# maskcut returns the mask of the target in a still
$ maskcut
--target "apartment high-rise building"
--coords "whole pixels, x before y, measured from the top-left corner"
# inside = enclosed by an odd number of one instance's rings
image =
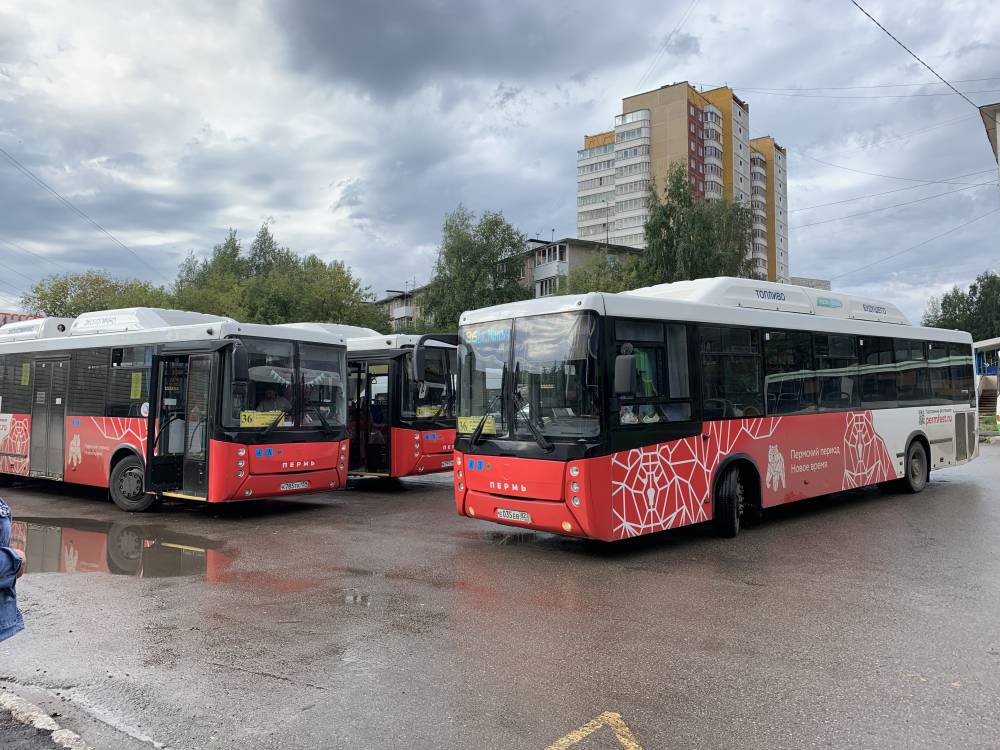
[[[615,117],[613,130],[584,137],[584,148],[578,152],[578,237],[639,248],[645,247],[644,228],[648,215],[647,197],[651,182],[661,191],[672,164],[684,163],[696,196],[711,200],[724,199],[753,207],[754,155],[750,137],[749,108],[728,86],[700,92],[685,81],[623,98],[621,114]],[[787,198],[784,150],[772,141],[758,148],[758,185],[762,190],[757,207],[754,242],[748,251],[754,261],[754,270],[772,281],[788,279]]]
[[[768,279],[784,281],[789,278],[788,248],[786,151],[770,135],[750,140],[752,152],[751,166],[752,188],[751,202],[754,218],[754,243],[753,256],[756,265],[761,248],[765,250]],[[770,276],[773,268],[774,276]]]

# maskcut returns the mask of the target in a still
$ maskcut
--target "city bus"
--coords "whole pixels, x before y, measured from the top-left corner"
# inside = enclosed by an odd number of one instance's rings
[[[314,324],[246,325],[220,316],[147,307],[85,313],[75,319],[49,318],[12,323],[0,327],[0,478],[33,477],[107,488],[114,503],[124,511],[145,511],[165,497],[214,503],[343,488],[346,478],[345,339]]]
[[[455,357],[457,338],[454,334],[384,335],[370,329],[338,327],[348,338],[348,399],[349,473],[356,476],[404,477],[452,470],[455,433]]]
[[[454,484],[456,511],[466,516],[555,533],[611,541],[708,521],[720,535],[730,537],[771,507],[842,490],[878,484],[911,492],[922,491],[932,470],[964,463],[979,455],[971,341],[968,333],[912,326],[894,305],[849,295],[751,279],[717,278],[660,285],[624,293],[549,297],[465,312],[460,319],[458,358],[458,408]]]

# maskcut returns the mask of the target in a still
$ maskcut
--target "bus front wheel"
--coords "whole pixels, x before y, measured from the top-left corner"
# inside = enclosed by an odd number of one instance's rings
[[[133,455],[120,459],[111,470],[109,482],[109,492],[114,503],[121,509],[128,512],[140,512],[148,510],[158,503],[158,499],[156,495],[144,492],[144,465],[138,457]]]
[[[731,538],[737,536],[740,530],[741,518],[744,511],[744,489],[738,466],[730,466],[717,484],[714,500],[713,521],[716,532],[720,537]]]

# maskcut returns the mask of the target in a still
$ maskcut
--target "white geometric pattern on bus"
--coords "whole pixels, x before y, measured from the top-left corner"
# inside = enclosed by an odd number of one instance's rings
[[[25,476],[29,473],[30,416],[0,415],[0,456],[0,472]]]
[[[875,430],[871,411],[846,413],[845,429],[843,441],[844,461],[844,471],[843,488],[846,489],[864,486],[896,478],[894,463],[882,438]]]
[[[117,444],[128,443],[136,446],[145,452],[146,434],[146,419],[126,418],[91,417],[93,423],[104,439]]]
[[[744,436],[752,440],[769,439],[774,433],[782,418],[758,418],[754,419],[712,422],[705,425],[709,437],[706,441],[700,435],[666,443],[619,452],[612,455],[612,493],[613,535],[617,538],[629,537],[709,520],[703,501],[708,498],[711,477],[720,460],[731,453],[738,440]]]

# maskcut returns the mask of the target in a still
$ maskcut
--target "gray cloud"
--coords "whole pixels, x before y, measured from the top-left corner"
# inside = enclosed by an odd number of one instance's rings
[[[475,210],[500,210],[529,236],[572,235],[575,230],[575,155],[583,135],[610,128],[622,96],[634,93],[648,67],[642,88],[687,79],[705,86],[730,82],[751,105],[751,134],[772,134],[789,149],[789,200],[792,210],[912,185],[821,164],[807,157],[885,176],[940,178],[995,168],[978,115],[957,97],[876,98],[880,96],[944,91],[918,64],[851,8],[782,3],[748,7],[732,0],[694,11],[659,59],[655,55],[690,4],[685,0],[667,7],[646,1],[612,13],[600,5],[465,2],[272,3],[262,12],[237,5],[222,8],[186,0],[151,7],[160,45],[144,43],[150,21],[66,4],[63,14],[44,13],[28,0],[22,0],[9,16],[0,15],[0,143],[155,265],[155,275],[0,160],[0,236],[49,259],[43,262],[0,242],[0,303],[26,282],[6,267],[33,279],[51,271],[99,266],[160,281],[174,277],[177,262],[190,250],[205,254],[233,226],[247,239],[268,218],[280,242],[300,251],[346,261],[376,292],[429,278],[444,214],[462,203]],[[996,189],[976,188],[908,206],[843,219],[839,217],[946,192],[949,186],[931,186],[790,214],[792,273],[836,277],[835,286],[897,299],[917,318],[927,294],[967,281],[996,261],[997,215],[864,271],[854,270],[976,217],[999,205]],[[997,47],[987,33],[1000,22],[1000,10],[984,0],[962,17],[942,18],[933,5],[880,9],[889,28],[905,29],[906,41],[956,81],[999,73]],[[909,88],[761,92],[752,88],[838,87],[912,81],[932,84]],[[830,218],[839,220],[813,227],[793,227]],[[1000,80],[973,85],[1000,89]]]

